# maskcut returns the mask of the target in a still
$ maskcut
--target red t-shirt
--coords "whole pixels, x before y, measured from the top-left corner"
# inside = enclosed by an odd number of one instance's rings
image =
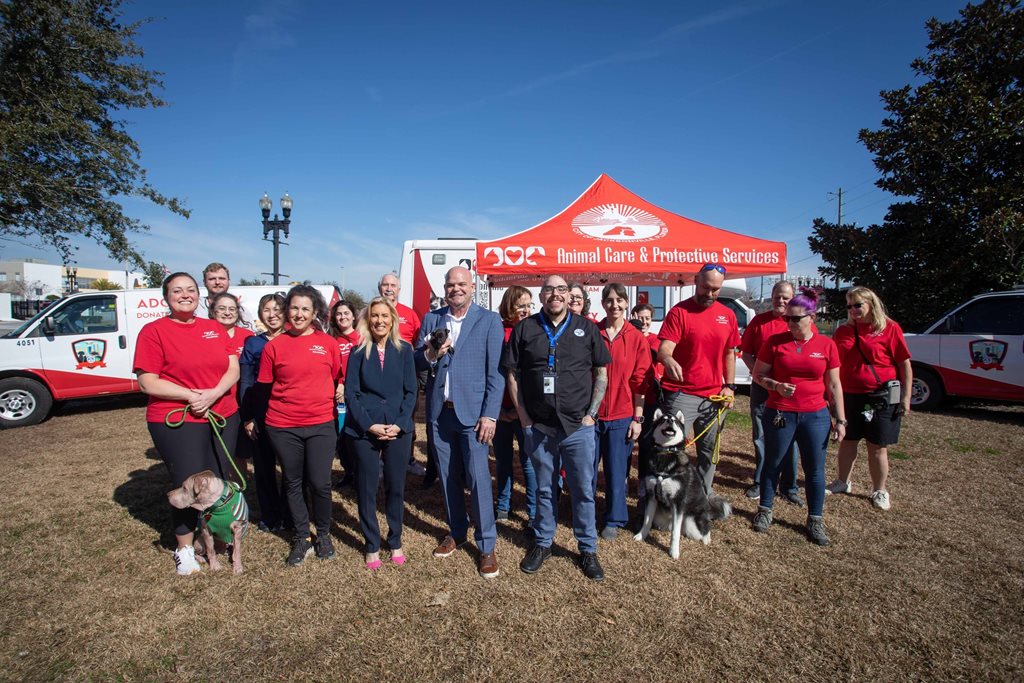
[[[274,427],[297,427],[317,425],[334,420],[334,398],[336,382],[340,374],[340,353],[336,339],[315,329],[311,334],[296,336],[286,333],[279,335],[269,342],[264,349],[257,382],[272,384],[265,423]]]
[[[806,413],[819,411],[826,406],[825,393],[825,378],[827,370],[839,367],[838,351],[832,339],[816,333],[806,342],[797,342],[789,331],[769,337],[757,354],[757,359],[771,365],[770,377],[778,382],[795,384],[796,389],[792,397],[785,397],[777,391],[771,391],[766,403],[768,407],[780,410]]]
[[[250,337],[254,336],[253,331],[245,328],[236,326],[234,329],[234,335],[229,339],[234,343],[236,348],[233,351],[234,354],[240,356],[244,346],[245,340]]]
[[[353,348],[359,345],[361,338],[358,331],[354,329],[350,333],[338,335],[337,339],[340,357],[340,368],[339,383],[343,384],[345,379],[345,374],[349,357]]]
[[[137,373],[154,373],[160,378],[191,389],[208,389],[217,385],[229,368],[229,356],[237,353],[238,345],[226,333],[221,325],[215,321],[198,317],[188,324],[179,323],[167,316],[148,323],[141,329],[136,342],[133,371]],[[146,415],[147,422],[163,422],[169,411],[186,406],[186,402],[162,399],[150,395]],[[232,416],[238,409],[234,385],[210,409],[224,417]],[[206,416],[199,418],[186,410],[186,422],[207,422]]]
[[[672,358],[680,365],[683,377],[682,382],[674,382],[666,374],[661,382],[665,391],[681,391],[686,394],[706,397],[720,393],[724,380],[724,354],[726,349],[739,347],[740,339],[735,314],[727,307],[716,301],[709,307],[704,307],[691,298],[673,306],[662,325],[658,338],[676,343]]]
[[[882,383],[899,378],[896,366],[911,358],[901,327],[895,322],[890,320],[882,331],[877,333],[867,324],[857,323],[861,349],[873,366],[879,377],[877,380],[855,344],[854,328],[846,323],[838,327],[833,336],[833,340],[838,348],[841,365],[840,376],[844,392],[862,394],[871,392]]]
[[[650,346],[643,334],[627,321],[613,339],[609,340],[607,332],[607,318],[598,325],[601,336],[610,352],[612,360],[608,367],[608,384],[605,396],[599,408],[599,419],[604,420],[616,420],[634,416],[633,396],[644,392],[646,388],[646,376],[651,366]]]
[[[417,344],[420,331],[421,323],[420,319],[413,309],[395,301],[395,307],[399,317],[399,333],[402,340],[405,341],[415,348]]]

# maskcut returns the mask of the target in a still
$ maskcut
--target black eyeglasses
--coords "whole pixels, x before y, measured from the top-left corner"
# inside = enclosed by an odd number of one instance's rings
[[[722,265],[711,263],[703,265],[699,272],[703,273],[704,272],[714,270],[721,274],[726,274],[726,268]]]
[[[561,285],[553,286],[549,285],[545,285],[541,287],[541,292],[548,294],[555,292],[561,294],[565,294],[569,292],[569,287],[565,285]]]
[[[865,306],[865,302],[857,302],[859,303],[849,304],[846,307],[847,310],[856,309],[860,309]]]
[[[809,316],[811,314],[804,314],[800,315],[783,315],[782,317],[787,323],[798,322],[802,319]]]

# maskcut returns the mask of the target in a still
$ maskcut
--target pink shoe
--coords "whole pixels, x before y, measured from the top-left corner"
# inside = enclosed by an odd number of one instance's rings
[[[382,565],[382,561],[378,558],[378,559],[371,561],[365,562],[366,569],[371,570],[375,570],[379,569]]]
[[[399,566],[403,566],[406,562],[407,558],[404,554],[400,556],[391,555],[391,561],[394,565]]]

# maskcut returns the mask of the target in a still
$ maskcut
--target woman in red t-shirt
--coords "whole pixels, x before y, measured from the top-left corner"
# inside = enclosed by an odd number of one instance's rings
[[[334,558],[335,552],[329,534],[331,518],[331,468],[336,443],[335,404],[342,397],[337,385],[340,372],[340,354],[336,342],[321,329],[327,314],[327,305],[317,289],[307,285],[297,285],[290,290],[286,298],[285,309],[290,328],[267,343],[261,358],[258,383],[271,385],[266,417],[267,435],[281,464],[287,501],[295,529],[291,551],[286,561],[289,566],[300,565],[315,547],[309,532],[309,514],[303,493],[304,481],[310,492],[316,533],[315,548],[317,557],[323,560]]]
[[[896,322],[888,318],[883,303],[873,291],[865,287],[854,287],[847,292],[848,321],[837,329],[833,337],[839,351],[841,366],[841,378],[850,421],[850,426],[838,452],[838,477],[825,489],[829,493],[852,493],[850,477],[857,455],[859,440],[865,439],[869,460],[869,467],[873,488],[870,498],[874,506],[883,510],[890,509],[890,498],[887,488],[888,466],[888,446],[898,442],[902,415],[909,414],[912,378],[910,355],[902,330]],[[868,395],[886,382],[897,379],[900,384],[899,401],[890,403],[882,399],[872,400]]]
[[[511,507],[511,494],[513,486],[513,441],[518,444],[519,459],[524,479],[528,520],[532,520],[536,513],[537,481],[533,466],[523,446],[523,434],[516,406],[517,397],[511,396],[507,383],[492,442],[495,456],[496,470],[496,520],[508,520]],[[506,345],[515,325],[530,315],[532,310],[532,295],[526,287],[512,285],[505,291],[498,311],[502,318]]]
[[[758,352],[753,374],[755,381],[769,392],[764,411],[765,443],[765,467],[760,480],[760,503],[752,524],[755,532],[766,533],[771,525],[775,488],[783,462],[794,441],[798,444],[804,475],[808,509],[807,532],[810,540],[819,545],[829,545],[822,519],[825,483],[824,465],[829,434],[837,441],[844,436],[847,424],[840,381],[838,352],[832,340],[817,333],[815,326],[817,293],[802,287],[800,293],[791,300],[783,317],[790,330],[769,337]],[[834,405],[836,420],[834,430],[825,397],[826,392]]]
[[[341,397],[339,408],[339,433],[336,446],[336,450],[344,471],[343,477],[337,484],[336,489],[355,484],[354,465],[351,456],[345,448],[342,433],[344,422],[344,384],[346,368],[352,349],[360,344],[361,336],[355,326],[357,314],[356,308],[350,301],[343,299],[335,303],[331,308],[329,319],[330,335],[336,339],[339,347],[341,366],[341,372],[339,382],[339,390]]]
[[[163,281],[163,296],[170,310],[169,315],[146,324],[139,333],[133,365],[141,390],[149,396],[146,418],[153,442],[168,469],[174,486],[179,488],[190,475],[209,469],[224,479],[230,478],[231,468],[207,418],[208,413],[215,413],[227,419],[221,433],[225,443],[234,444],[237,440],[239,422],[235,390],[239,377],[238,357],[234,343],[215,321],[194,316],[200,300],[198,284],[189,273],[179,272],[170,275]],[[174,555],[178,574],[187,575],[200,570],[192,543],[197,521],[197,510],[172,508],[172,518],[177,545]],[[176,422],[178,411],[183,411],[184,424],[173,428],[166,424],[167,417]]]

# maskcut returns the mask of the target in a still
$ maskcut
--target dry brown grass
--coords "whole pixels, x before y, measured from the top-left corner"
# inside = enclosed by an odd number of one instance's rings
[[[912,415],[892,463],[893,510],[876,512],[863,495],[869,483],[864,461],[854,470],[858,495],[829,497],[825,517],[834,545],[824,550],[811,545],[799,531],[805,512],[780,502],[770,535],[755,535],[749,527],[754,505],[741,496],[752,468],[746,420],[738,417],[726,431],[717,489],[730,499],[738,514],[715,529],[710,548],[686,541],[679,562],[668,559],[665,532],[640,545],[624,535],[599,547],[608,577],[602,585],[586,581],[574,565],[575,544],[567,527],[559,527],[555,557],[534,577],[516,569],[525,549],[521,518],[500,528],[501,577],[491,582],[477,578],[472,550],[438,561],[429,555],[445,528],[439,491],[419,491],[417,479],[409,481],[405,541],[410,564],[371,575],[362,568],[354,498],[335,494],[334,529],[339,559],[286,570],[287,538],[252,532],[246,542],[248,573],[175,577],[171,557],[155,543],[169,528],[166,473],[152,451],[139,402],[121,401],[100,410],[73,408],[39,426],[0,433],[0,466],[6,503],[0,523],[4,551],[0,564],[0,677],[13,680],[357,680],[656,680],[1020,680],[1022,676],[1022,504],[1024,489],[1024,409],[958,408],[941,413]],[[449,597],[446,606],[430,606],[442,593]],[[827,473],[834,475],[834,448]],[[513,501],[522,509],[522,490]]]

